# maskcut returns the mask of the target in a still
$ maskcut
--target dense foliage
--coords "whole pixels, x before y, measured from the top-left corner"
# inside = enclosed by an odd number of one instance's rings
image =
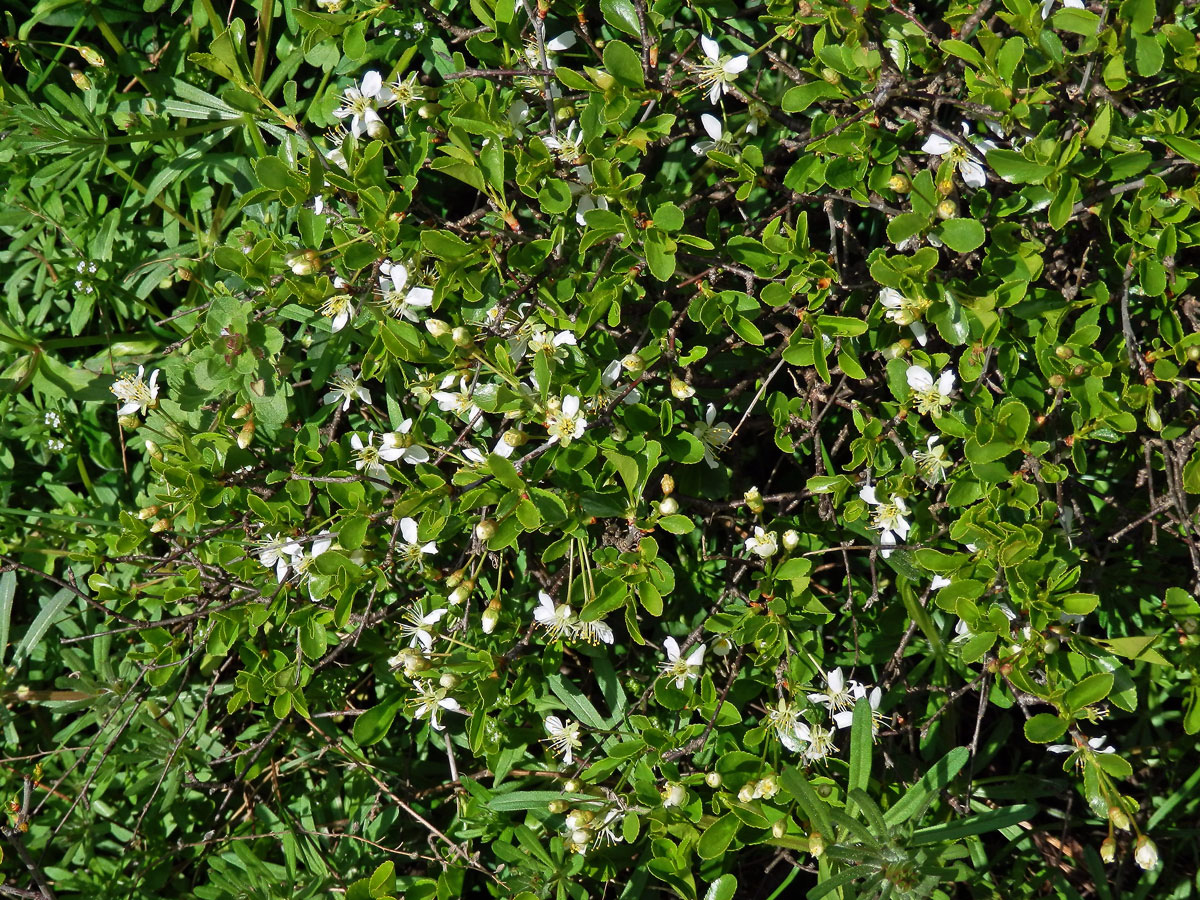
[[[3,677],[4,894],[25,897],[708,897],[1186,897],[1197,891],[1200,565],[1200,305],[1194,296],[1200,223],[1197,5],[1186,0],[990,0],[911,5],[880,0],[599,0],[269,0],[226,7],[207,0],[16,0],[6,5],[0,83],[0,422],[0,648]]]

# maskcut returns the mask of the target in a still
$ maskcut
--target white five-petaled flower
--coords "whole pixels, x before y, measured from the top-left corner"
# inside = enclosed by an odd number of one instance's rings
[[[412,428],[412,419],[408,418],[402,421],[400,425],[395,431],[382,434],[379,452],[380,457],[387,461],[402,461],[412,465],[429,461],[429,453],[425,448],[415,444],[410,433]]]
[[[928,338],[921,317],[930,304],[925,300],[914,300],[907,297],[899,291],[890,287],[885,287],[879,292],[878,300],[885,309],[885,317],[898,326],[908,325],[919,344],[925,346]]]
[[[927,450],[914,450],[912,454],[916,462],[918,471],[930,485],[936,485],[942,481],[946,471],[951,465],[946,448],[939,443],[938,435],[930,435],[927,441]]]
[[[576,395],[570,394],[563,397],[557,408],[548,412],[545,423],[548,433],[549,443],[560,442],[564,447],[583,435],[588,423],[586,418],[580,414],[580,398]]]
[[[549,737],[544,739],[550,746],[550,750],[553,755],[562,757],[565,764],[569,765],[573,763],[573,751],[582,747],[580,732],[580,724],[569,719],[565,722],[556,716],[547,716],[544,721],[544,726]]]
[[[635,387],[626,393],[624,388],[619,387],[618,383],[624,368],[620,359],[610,361],[602,372],[601,380],[605,401],[610,402],[620,395],[624,394],[622,402],[627,405],[637,404],[641,398],[640,391]]]
[[[277,534],[267,534],[258,554],[259,561],[266,569],[274,568],[278,582],[284,581],[292,564],[292,558],[301,551],[300,545],[294,541]]]
[[[350,294],[340,293],[332,296],[326,300],[321,309],[322,315],[331,320],[331,330],[336,333],[343,329],[354,317],[356,312]]]
[[[660,792],[662,800],[662,804],[664,808],[671,808],[683,806],[687,800],[687,790],[681,783],[675,782],[668,782]]]
[[[778,541],[775,533],[766,531],[760,526],[755,526],[755,532],[753,536],[746,539],[745,546],[747,550],[764,559],[771,558],[778,550]]]
[[[872,737],[876,735],[881,724],[888,720],[879,711],[880,704],[882,699],[882,690],[879,686],[875,686],[868,692],[866,686],[855,682],[852,688],[854,702],[866,696],[871,711]],[[833,717],[836,727],[842,729],[852,726],[854,713],[851,708],[835,713]]]
[[[548,635],[551,640],[558,640],[574,631],[576,623],[572,609],[566,604],[555,604],[550,595],[543,591],[539,591],[539,605],[535,608],[534,615],[536,623],[547,629]]]
[[[577,346],[576,336],[571,332],[565,330],[554,333],[539,324],[535,324],[528,337],[528,349],[536,353],[540,352],[556,358],[562,358],[565,354],[565,346]]]
[[[708,96],[711,103],[717,104],[724,93],[728,92],[730,83],[747,68],[749,57],[744,54],[737,55],[721,54],[720,47],[714,39],[708,36],[701,36],[700,41],[706,60],[699,67],[700,84],[708,90]]]
[[[936,417],[941,415],[943,408],[949,406],[952,401],[949,395],[954,388],[955,376],[952,370],[948,369],[941,372],[936,381],[928,370],[918,365],[912,365],[907,369],[906,377],[913,394],[918,412],[922,414],[931,414]]]
[[[853,693],[858,684],[855,680],[846,681],[840,666],[826,674],[825,681],[825,691],[811,693],[807,695],[810,702],[823,705],[831,712],[835,712],[851,708],[854,703]]]
[[[1115,747],[1110,745],[1105,746],[1106,738],[1106,734],[1098,737],[1087,739],[1087,746],[1093,751],[1098,753],[1107,754],[1116,753]],[[1082,743],[1076,744],[1061,744],[1051,745],[1046,748],[1048,752],[1063,754],[1075,752],[1083,747]]]
[[[693,430],[693,435],[702,444],[704,455],[704,461],[709,467],[714,469],[719,466],[715,455],[722,451],[731,439],[733,434],[732,428],[726,422],[715,422],[716,414],[716,408],[714,404],[708,404],[704,422],[697,424]]]
[[[454,413],[461,419],[472,424],[476,428],[483,427],[483,418],[478,407],[472,401],[472,395],[467,376],[462,376],[459,381],[459,390],[455,392],[450,392],[446,389],[453,386],[455,381],[454,375],[446,375],[441,384],[441,390],[434,392],[432,396],[441,411]]]
[[[423,92],[417,84],[418,73],[412,71],[407,79],[397,79],[387,85],[392,95],[392,103],[401,109],[402,118],[406,117],[407,108],[423,98]]]
[[[121,404],[118,410],[118,415],[130,415],[136,412],[145,414],[149,408],[156,405],[159,389],[156,382],[159,374],[157,369],[152,373],[148,382],[144,381],[144,366],[139,365],[136,376],[125,374],[109,388]]]
[[[426,654],[431,651],[434,639],[434,626],[449,612],[448,608],[437,609],[427,614],[423,613],[417,605],[406,611],[405,622],[401,624],[401,633],[411,637],[411,647],[420,646]]]
[[[799,709],[781,698],[776,705],[767,707],[767,721],[785,748],[792,752],[799,752],[802,748],[802,740],[799,733],[799,729],[802,724]]]
[[[318,557],[328,550],[333,545],[334,537],[330,531],[321,531],[311,542],[307,550],[297,542],[292,545],[296,548],[292,555],[291,565],[295,570],[301,584],[308,583],[310,599],[317,600],[313,595],[311,581],[314,566]]]
[[[442,710],[457,711],[461,709],[460,704],[452,698],[445,695],[445,691],[437,686],[431,681],[415,681],[414,685],[419,693],[414,702],[415,708],[414,719],[419,719],[428,716],[431,728],[437,731],[445,731],[445,726],[439,721],[438,716]]]
[[[1041,10],[1043,19],[1048,19],[1055,4],[1056,0],[1044,0]],[[1083,0],[1061,0],[1063,6],[1067,8],[1084,9],[1085,7]]]
[[[701,140],[692,146],[693,152],[699,156],[703,156],[720,145],[725,134],[721,120],[709,113],[705,113],[700,116],[702,129],[709,135],[709,140]]]
[[[584,165],[574,167],[574,171],[579,181],[578,185],[570,185],[571,193],[577,196],[576,221],[581,226],[586,224],[586,213],[596,209],[608,210],[609,206],[606,196],[592,194],[590,187],[593,183],[593,178],[590,168]]]
[[[703,663],[703,658],[706,647],[702,644],[695,648],[686,658],[682,657],[678,643],[673,637],[669,637],[664,640],[663,645],[667,658],[660,666],[668,678],[673,678],[677,689],[682,689],[689,679],[693,681],[698,679]]]
[[[911,526],[905,517],[909,512],[903,498],[893,497],[881,502],[877,497],[874,486],[868,482],[859,492],[860,499],[875,508],[871,527],[881,531],[880,541],[883,547],[881,553],[884,558],[889,557],[898,540],[905,541]]]
[[[565,130],[561,131],[556,135],[548,135],[542,138],[544,144],[550,149],[564,162],[573,163],[583,155],[583,136],[577,121],[571,121]]]
[[[385,263],[380,267],[379,292],[382,304],[392,316],[418,322],[417,309],[431,307],[433,298],[433,288],[419,286],[407,287],[409,272],[407,267],[399,263]]]
[[[348,367],[341,367],[335,371],[329,380],[330,391],[324,397],[323,404],[340,403],[343,412],[348,410],[353,400],[357,400],[363,403],[371,404],[371,396],[369,390],[360,383],[358,379]]]
[[[411,517],[401,518],[400,529],[404,542],[400,549],[400,557],[407,562],[416,564],[419,568],[423,568],[423,556],[435,553],[437,549],[435,541],[429,541],[422,544],[419,540],[417,522]]]
[[[368,433],[365,443],[357,433],[351,436],[351,444],[354,451],[356,470],[364,473],[367,478],[373,479],[372,484],[380,490],[384,486],[377,482],[391,483],[391,477],[383,463],[385,461],[393,461],[401,455],[402,451],[384,446],[378,447],[374,445],[374,433]]]
[[[383,123],[376,109],[382,105],[386,106],[395,100],[395,96],[391,88],[385,85],[379,72],[372,70],[365,74],[360,85],[346,88],[343,93],[343,104],[332,113],[339,118],[351,117],[350,132],[357,138],[361,137],[364,132],[373,137],[372,132],[377,130]]]
[[[820,725],[809,725],[802,722],[797,729],[797,737],[808,744],[802,754],[802,759],[807,762],[816,762],[829,755],[835,748],[833,730]]]
[[[967,144],[954,141],[940,134],[931,134],[922,146],[922,151],[954,162],[965,184],[975,188],[982,188],[987,183],[987,169]],[[994,142],[972,136],[970,123],[964,120],[962,126],[964,136],[980,155],[986,155],[987,151],[997,148]]]

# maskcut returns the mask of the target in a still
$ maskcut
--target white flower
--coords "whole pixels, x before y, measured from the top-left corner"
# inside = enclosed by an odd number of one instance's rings
[[[708,36],[701,36],[700,43],[707,60],[700,64],[699,71],[701,85],[708,89],[708,96],[711,103],[716,104],[720,101],[721,96],[729,90],[729,85],[735,77],[746,69],[748,64],[748,56],[743,54],[735,56],[721,54],[719,46],[715,40]]]
[[[444,412],[453,412],[461,419],[472,424],[475,429],[483,426],[483,418],[478,407],[472,403],[472,396],[467,376],[461,376],[459,383],[459,389],[456,393],[445,390],[453,385],[455,380],[453,375],[447,375],[441,383],[441,390],[434,392],[432,397],[438,404],[440,410]]]
[[[971,187],[978,188],[983,187],[987,181],[987,169],[965,144],[953,141],[940,134],[931,134],[922,147],[923,151],[955,162],[964,183]],[[962,130],[967,139],[984,156],[988,150],[997,149],[993,141],[972,137],[970,122],[962,121]]]
[[[550,135],[543,137],[543,143],[550,149],[564,162],[573,163],[583,155],[583,137],[577,122],[571,121],[565,131],[561,131],[556,135]]]
[[[936,591],[953,584],[950,578],[940,575],[935,575],[930,584],[930,591]]]
[[[316,559],[331,547],[334,539],[332,533],[328,531],[321,531],[311,542],[306,552],[298,542],[293,545],[297,548],[292,554],[291,565],[295,570],[301,584],[308,583],[310,599],[316,600],[312,592],[311,579]]]
[[[267,534],[259,552],[258,557],[261,564],[268,569],[275,567],[277,582],[283,582],[287,576],[291,565],[291,559],[302,550],[300,545],[294,541],[277,534]]]
[[[547,629],[549,640],[557,640],[574,632],[576,625],[574,615],[569,605],[564,604],[560,605],[555,604],[552,598],[545,591],[539,591],[539,604],[534,613],[535,621],[541,626]]]
[[[448,612],[447,608],[438,609],[424,615],[418,607],[414,606],[405,612],[406,622],[401,624],[401,633],[411,637],[410,645],[414,647],[419,646],[427,653],[431,651],[434,639],[433,628]]]
[[[417,84],[418,73],[412,72],[407,79],[398,79],[388,84],[388,88],[392,95],[392,104],[401,107],[402,118],[406,117],[407,108],[423,99],[423,91]]]
[[[802,755],[802,759],[807,762],[815,762],[821,760],[836,749],[833,740],[834,731],[819,725],[809,725],[802,723],[797,728],[798,737],[808,745]]]
[[[358,434],[351,435],[351,444],[355,452],[355,462],[356,470],[361,472],[365,471],[366,476],[376,488],[382,489],[383,485],[379,484],[379,480],[391,484],[391,477],[383,463],[383,459],[394,458],[394,451],[387,450],[388,456],[384,456],[384,451],[374,445],[374,434],[369,432],[365,444]]]
[[[1134,857],[1138,866],[1144,870],[1154,869],[1158,865],[1159,857],[1155,843],[1147,835],[1140,835],[1137,840]]]
[[[576,336],[570,331],[561,331],[552,334],[549,330],[539,324],[535,324],[528,338],[528,348],[535,353],[541,352],[560,359],[565,356],[565,346],[577,346]]]
[[[692,150],[696,155],[701,156],[718,147],[722,141],[724,133],[722,122],[716,117],[709,113],[705,113],[700,116],[702,128],[709,136],[709,140],[701,140],[692,146]]]
[[[409,274],[407,267],[399,263],[385,263],[380,266],[379,293],[383,305],[392,316],[415,322],[419,321],[415,309],[431,307],[433,298],[433,288],[414,286],[406,290]]]
[[[764,559],[771,558],[778,550],[778,541],[775,532],[767,532],[760,526],[755,526],[755,532],[753,536],[746,539],[745,546],[747,551],[751,552]]]
[[[559,442],[564,446],[569,445],[572,441],[582,437],[587,426],[587,419],[580,414],[580,397],[571,394],[563,397],[557,409],[552,410],[548,413],[545,423],[548,433],[548,439],[550,443]]]
[[[951,465],[946,448],[939,443],[938,435],[930,435],[927,441],[927,451],[914,450],[912,454],[920,473],[930,485],[936,485],[943,480],[945,472]]]
[[[1105,746],[1106,734],[1098,737],[1088,739],[1086,743],[1091,750],[1103,754],[1110,754],[1116,752],[1115,747],[1111,746]],[[1082,748],[1082,744],[1077,745],[1071,744],[1056,744],[1047,747],[1047,751],[1060,754],[1067,753],[1073,753]]]
[[[855,701],[865,696],[870,707],[872,726],[872,735],[877,734],[880,725],[888,719],[879,713],[879,708],[882,698],[882,689],[878,686],[873,687],[869,693],[864,685],[855,683],[852,689]],[[840,729],[851,727],[854,713],[851,708],[835,713],[833,717],[836,727]]]
[[[429,541],[423,544],[419,542],[417,521],[410,517],[401,518],[400,529],[405,544],[400,548],[400,557],[410,563],[416,564],[419,568],[423,568],[423,556],[435,553],[437,549],[435,541]]]
[[[696,425],[693,430],[694,437],[700,442],[703,448],[705,462],[711,468],[718,468],[716,454],[721,452],[732,438],[732,429],[726,422],[714,422],[716,415],[716,408],[714,404],[709,404],[706,412],[705,421]]]
[[[877,498],[874,486],[868,482],[859,492],[860,499],[876,508],[871,527],[881,531],[881,543],[884,548],[881,553],[884,558],[890,557],[892,547],[899,541],[905,541],[910,529],[910,524],[905,517],[909,512],[902,498],[894,497],[882,502]]]
[[[341,367],[334,372],[328,383],[331,388],[324,398],[323,404],[340,403],[343,412],[349,410],[352,400],[356,399],[363,403],[371,404],[371,396],[368,389],[361,385],[357,378],[349,368]]]
[[[551,753],[556,756],[562,756],[564,763],[570,766],[573,762],[573,751],[580,748],[582,744],[580,736],[580,723],[569,720],[564,721],[556,716],[547,716],[544,721],[544,726],[549,737],[544,739],[550,746]]]
[[[1056,0],[1044,0],[1041,10],[1043,19],[1048,19],[1055,4]],[[1083,0],[1061,0],[1063,6],[1067,8],[1084,9],[1085,7]]]
[[[954,388],[955,376],[952,370],[948,369],[940,372],[936,384],[930,372],[922,366],[913,365],[908,368],[906,375],[908,383],[913,392],[918,412],[922,414],[931,414],[936,417],[941,415],[943,408],[953,403],[949,395]]]
[[[145,414],[149,408],[156,405],[159,389],[156,383],[159,373],[157,369],[152,373],[148,383],[144,379],[144,366],[140,365],[136,376],[124,375],[109,388],[121,404],[118,410],[118,415],[130,415],[136,412]]]
[[[687,658],[681,658],[679,645],[673,637],[667,637],[662,644],[668,659],[659,665],[668,677],[674,679],[676,688],[681,690],[689,679],[693,681],[698,679],[703,662],[705,645],[701,644],[692,651]]]
[[[781,743],[791,752],[799,752],[802,748],[802,741],[798,732],[801,723],[799,709],[781,698],[776,706],[769,706],[767,710],[767,720],[770,727],[774,729]]]
[[[384,460],[390,462],[399,460],[411,464],[423,463],[429,461],[429,453],[425,448],[415,444],[410,434],[412,426],[412,418],[402,420],[399,427],[393,432],[384,433],[381,437],[381,444],[378,455]]]
[[[853,692],[858,683],[854,680],[846,681],[842,670],[839,666],[827,674],[825,680],[825,690],[821,692],[811,693],[807,695],[810,702],[822,704],[831,712],[850,709],[854,703]]]
[[[364,132],[373,137],[383,125],[376,107],[391,103],[396,98],[391,89],[383,84],[382,78],[378,71],[371,70],[364,75],[360,86],[346,88],[343,93],[343,105],[332,112],[337,118],[351,117],[350,131],[357,140]]]
[[[593,621],[579,621],[575,627],[575,632],[580,639],[594,646],[601,643],[613,645],[615,637],[613,630],[607,624],[599,620]]]
[[[579,225],[586,225],[586,213],[596,209],[608,210],[609,204],[605,197],[592,194],[588,188],[593,182],[593,178],[590,168],[585,165],[575,167],[574,171],[580,183],[579,185],[571,185],[571,193],[578,195],[576,214],[576,220]]]
[[[452,698],[445,696],[445,692],[430,681],[418,681],[413,683],[419,692],[415,702],[416,708],[414,714],[414,719],[420,719],[428,715],[431,728],[437,731],[442,731],[446,728],[438,720],[439,713],[443,710],[457,711],[461,709],[459,703]]]
[[[341,293],[328,298],[322,307],[321,312],[325,317],[331,319],[331,330],[336,333],[343,329],[353,318],[355,314],[355,309],[352,302],[352,298],[349,294]]]
[[[885,317],[898,326],[908,325],[919,344],[924,347],[927,342],[927,333],[920,319],[930,304],[925,300],[912,300],[894,288],[886,287],[879,292],[878,300],[886,310]]]
[[[610,362],[603,370],[601,380],[605,399],[610,402],[624,392],[623,404],[632,405],[638,403],[641,399],[640,391],[635,388],[626,392],[617,385],[623,369],[622,361],[618,359]]]
[[[685,787],[681,784],[677,782],[669,782],[660,793],[662,800],[662,804],[664,808],[670,808],[683,806],[687,800],[687,792]]]

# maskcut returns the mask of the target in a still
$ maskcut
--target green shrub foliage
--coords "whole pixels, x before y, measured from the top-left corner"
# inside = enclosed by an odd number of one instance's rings
[[[1200,727],[1197,365],[1200,361],[1197,5],[1179,0],[991,0],[910,5],[879,0],[573,0],[262,0],[258,6],[169,0],[17,1],[6,6],[1,95],[0,307],[0,646],[4,655],[5,885],[30,897],[613,898],[1191,896],[1197,870],[1195,736]]]

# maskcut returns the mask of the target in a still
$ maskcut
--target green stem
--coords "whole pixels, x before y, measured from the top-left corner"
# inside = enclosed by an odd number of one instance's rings
[[[162,201],[160,197],[155,197],[152,202],[157,206],[176,220],[190,231],[199,240],[201,236],[194,225],[177,211]],[[136,180],[105,155],[102,160],[110,169],[121,177],[132,187],[144,196],[147,192],[146,187]]]

